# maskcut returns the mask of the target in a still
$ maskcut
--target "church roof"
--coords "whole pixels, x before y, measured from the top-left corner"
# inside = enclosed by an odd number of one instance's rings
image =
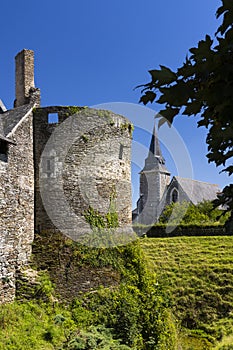
[[[178,177],[180,176],[175,176],[174,178],[182,189],[185,192],[192,203],[195,204],[202,202],[204,200],[211,200],[216,199],[217,195],[217,193],[221,192],[221,191],[218,185],[191,179],[184,178]]]
[[[149,149],[148,156],[145,160],[145,165],[143,169],[143,171],[148,171],[156,169],[157,170],[163,173],[165,173],[170,174],[165,165],[165,159],[163,158],[160,146],[159,140],[156,129],[156,124],[154,124],[154,126]]]
[[[156,130],[156,126],[154,123],[154,125],[151,141],[150,145],[149,152],[148,156],[152,155],[160,157],[162,157],[162,153],[160,147],[159,141]]]

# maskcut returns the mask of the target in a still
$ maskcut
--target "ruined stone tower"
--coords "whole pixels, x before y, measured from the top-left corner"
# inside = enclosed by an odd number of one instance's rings
[[[131,124],[125,117],[106,111],[101,111],[85,107],[65,106],[40,107],[40,90],[35,88],[34,77],[34,51],[24,49],[15,57],[16,89],[14,108],[6,111],[4,104],[0,103],[0,253],[0,302],[13,301],[15,294],[17,277],[21,269],[27,266],[30,260],[32,246],[35,230],[38,234],[42,231],[57,232],[75,239],[89,227],[85,221],[85,212],[91,207],[102,216],[114,208],[118,217],[119,227],[122,231],[131,226]],[[46,194],[46,201],[42,200],[42,188]],[[52,146],[48,149],[47,142],[52,142]],[[68,235],[75,230],[76,236]]]
[[[160,208],[161,200],[170,181],[170,174],[165,165],[165,161],[162,155],[158,138],[155,124],[154,127],[149,150],[147,158],[145,160],[145,165],[140,174],[140,197],[137,204],[137,214],[136,218],[137,222],[148,225],[152,224],[157,221],[161,213],[162,208]]]

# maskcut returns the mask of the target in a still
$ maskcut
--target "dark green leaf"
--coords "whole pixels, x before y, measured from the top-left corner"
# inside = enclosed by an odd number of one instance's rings
[[[167,103],[172,106],[177,107],[181,107],[181,106],[186,104],[188,99],[191,92],[189,86],[189,84],[181,80],[174,85],[169,87],[164,88],[160,88],[160,91],[162,94],[158,100],[156,102],[161,104],[166,103]]]
[[[187,103],[187,105],[185,109],[182,114],[185,115],[192,116],[190,115],[195,115],[199,113],[200,113],[202,106],[201,102],[195,101],[191,103]]]
[[[222,6],[218,8],[216,12],[216,18],[220,18],[218,17],[221,16],[226,10],[227,9],[223,6]]]
[[[221,171],[224,172],[230,173],[229,174],[230,177],[233,173],[233,166],[229,166],[225,169]]]
[[[151,91],[147,91],[140,99],[139,103],[141,103],[141,102],[145,105],[149,102],[151,102],[152,103],[156,97],[156,94],[155,93]]]
[[[150,70],[149,73],[151,74],[153,83],[154,82],[156,82],[160,85],[164,85],[169,84],[175,81],[176,79],[176,74],[166,67],[161,65],[160,68],[162,69],[158,70]]]
[[[192,54],[191,59],[192,59],[196,62],[207,58],[212,52],[211,51],[211,47],[213,43],[213,41],[210,37],[207,34],[205,40],[203,40],[199,41],[198,46],[197,48],[192,48],[189,50]]]
[[[166,121],[172,124],[174,117],[179,113],[180,109],[178,108],[173,108],[169,107],[164,110],[162,110],[159,112],[163,118],[162,119],[168,120]],[[163,124],[165,121],[162,122],[162,123]]]

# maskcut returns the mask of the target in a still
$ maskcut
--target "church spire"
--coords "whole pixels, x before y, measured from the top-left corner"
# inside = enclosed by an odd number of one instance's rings
[[[148,156],[155,156],[163,158],[162,155],[162,153],[160,147],[159,141],[156,130],[156,124],[154,124],[154,126],[151,141],[150,145],[149,152]]]
[[[153,131],[151,138],[148,156],[145,160],[145,164],[143,168],[140,173],[140,197],[137,203],[137,214],[138,212],[137,222],[144,224],[149,225],[157,221],[161,213],[163,206],[163,197],[166,193],[167,187],[170,182],[170,174],[166,167],[164,158],[163,158],[158,137],[156,128],[156,124],[154,124]]]
[[[154,124],[154,126],[150,144],[148,155],[146,159],[145,160],[145,165],[142,171],[156,169],[160,171],[166,171],[167,173],[167,170],[165,166],[165,161],[162,155],[162,154],[158,137],[156,129],[156,124]]]

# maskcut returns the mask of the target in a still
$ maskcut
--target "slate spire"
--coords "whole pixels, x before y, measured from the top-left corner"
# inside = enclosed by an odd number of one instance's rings
[[[145,160],[145,165],[143,170],[148,170],[157,169],[162,170],[167,172],[167,170],[165,167],[165,161],[162,155],[162,154],[158,137],[156,128],[156,124],[154,124],[154,126],[150,144],[148,155],[146,159]]]
[[[156,129],[156,124],[154,124],[154,126],[151,141],[149,150],[148,157],[151,156],[159,157],[164,158],[162,157],[162,153],[161,151],[158,137]]]

